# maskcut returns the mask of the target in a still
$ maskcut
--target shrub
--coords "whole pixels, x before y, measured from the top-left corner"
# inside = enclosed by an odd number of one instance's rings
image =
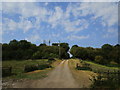
[[[48,60],[48,64],[49,62],[50,64],[54,61],[56,60],[53,58],[49,58]]]
[[[103,61],[103,57],[101,56],[96,56],[95,58],[95,62],[98,63],[100,63],[100,65]]]
[[[55,61],[55,59],[54,58],[50,58],[49,57],[48,62],[51,61]]]
[[[2,77],[9,76],[12,74],[12,67],[3,67],[2,70]]]
[[[96,78],[94,76],[92,81],[94,82],[93,83],[91,86],[93,88],[102,88],[100,89],[105,88],[107,88],[111,90],[118,90],[120,89],[119,82],[120,84],[120,79],[117,77],[119,77],[119,73],[118,75],[116,74],[111,75],[113,74],[109,74],[109,76],[104,74],[105,75],[99,74],[98,75]],[[111,88],[112,88],[113,89],[111,89]]]
[[[84,63],[82,66],[81,66],[77,64],[76,67],[77,70],[88,70],[92,71],[92,69],[91,69],[89,64]]]
[[[41,64],[43,65],[38,65],[38,69],[41,70],[45,69],[46,68],[51,68],[51,65],[49,64]]]
[[[89,67],[80,67],[80,66],[76,68],[79,70],[87,70],[91,71],[93,70]]]
[[[49,64],[43,64],[39,65],[29,65],[25,66],[24,71],[24,72],[28,72],[38,70],[42,70],[46,68],[51,68],[51,65]]]
[[[34,53],[32,57],[32,59],[41,59],[42,57],[42,53],[39,51],[38,51]]]
[[[110,64],[115,65],[119,64],[113,61],[111,61]]]
[[[24,72],[28,72],[36,70],[38,70],[38,66],[36,65],[26,65],[24,69]]]

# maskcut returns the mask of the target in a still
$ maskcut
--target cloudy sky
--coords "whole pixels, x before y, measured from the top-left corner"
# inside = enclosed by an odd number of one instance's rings
[[[2,3],[2,32],[0,32],[0,35],[2,35],[2,41],[3,43],[7,43],[11,40],[16,39],[16,40],[20,40],[24,39],[29,41],[38,45],[44,41],[42,40],[46,40],[47,43],[49,39],[50,41],[51,39],[51,43],[60,41],[69,43],[70,45],[71,46],[75,44],[86,47],[90,46],[95,47],[101,47],[103,44],[108,43],[114,45],[118,43],[118,3],[112,2],[84,2],[79,3],[71,2],[73,3],[63,2],[45,2],[47,3],[41,2],[24,2],[26,3],[20,2],[22,3],[14,2],[6,2]]]

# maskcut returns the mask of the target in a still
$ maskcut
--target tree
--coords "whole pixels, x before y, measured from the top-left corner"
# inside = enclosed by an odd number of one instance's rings
[[[101,56],[96,56],[95,58],[95,62],[100,64],[103,63],[103,57]]]
[[[74,56],[72,57],[83,59],[87,59],[86,55],[87,57],[87,50],[85,48],[81,47],[72,46],[71,51],[70,49],[70,53]]]
[[[14,39],[15,40],[10,41],[9,46],[12,48],[10,49],[17,50],[19,46],[18,47],[19,42],[18,41]]]
[[[42,53],[39,51],[35,52],[32,56],[32,59],[42,59]]]
[[[20,39],[19,44],[20,49],[24,49],[23,50],[30,48],[31,44],[31,43],[26,40],[21,40]]]
[[[48,46],[45,44],[41,44],[38,46]]]
[[[108,44],[104,44],[102,47],[102,53],[103,55],[102,56],[106,59],[110,59],[110,52],[112,51],[113,47],[112,45]]]
[[[91,47],[88,47],[86,48],[87,54],[86,58],[92,61],[94,61],[96,54],[95,49]]]
[[[52,43],[52,46],[58,46],[60,44],[56,43]]]
[[[64,48],[67,53],[69,50],[69,44],[67,43],[60,43],[60,47]]]

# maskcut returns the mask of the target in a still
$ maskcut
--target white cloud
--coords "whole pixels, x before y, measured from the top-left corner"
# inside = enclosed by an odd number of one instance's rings
[[[17,25],[18,26],[16,22],[15,23],[12,19],[4,18],[3,19],[4,23],[2,24],[3,30],[4,32],[8,30],[12,31],[17,29]]]
[[[2,38],[2,23],[0,21],[0,38]]]
[[[118,37],[118,30],[113,28],[108,28],[107,32],[105,32],[105,35],[104,33],[103,38],[107,38]]]
[[[20,14],[21,16],[22,17],[20,22],[19,23],[12,20],[8,20],[10,21],[3,24],[6,24],[7,23],[6,31],[7,29],[14,30],[21,27],[22,26],[23,31],[24,29],[24,33],[28,31],[32,28],[39,29],[40,27],[40,23],[43,22],[41,21],[46,22],[52,26],[52,28],[54,28],[58,26],[58,25],[62,26],[65,30],[65,31],[70,32],[76,32],[87,29],[89,25],[89,21],[84,19],[78,18],[81,16],[93,15],[91,20],[93,21],[99,18],[101,18],[101,24],[104,26],[112,26],[116,24],[118,19],[117,18],[118,13],[117,8],[118,10],[117,4],[113,3],[93,3],[85,3],[69,4],[66,9],[66,11],[63,11],[63,9],[61,7],[57,6],[53,9],[55,10],[47,9],[44,7],[37,6],[36,3],[29,3],[29,5],[26,1],[26,3],[3,3],[3,13],[12,14]],[[30,17],[34,17],[36,18],[36,22],[34,24],[32,23],[28,20],[24,19],[22,21],[22,18],[27,18]],[[71,15],[73,15],[72,18],[73,19],[71,22]],[[44,4],[47,5],[47,3]],[[10,28],[7,28],[8,27]]]
[[[37,17],[41,17],[42,18],[49,14],[49,10],[48,12],[45,8],[39,7],[35,4],[37,3],[26,2],[20,3],[16,2],[12,3],[8,2],[7,3],[3,3],[3,7],[2,5],[3,9],[3,13],[12,14],[18,14],[23,15],[21,16],[25,18],[30,17],[34,17],[32,16]]]
[[[39,0],[3,0],[5,1],[1,1],[4,2],[37,2]]]
[[[22,18],[20,21],[21,22],[16,22],[11,19],[5,18],[3,18],[4,22],[3,26],[3,30],[4,32],[9,30],[10,31],[18,30],[19,29],[23,30],[24,33],[31,29],[32,28],[34,28],[33,24],[29,21]]]
[[[101,18],[101,22],[103,23],[103,21],[106,25],[111,26],[117,23],[118,19],[118,8],[117,4],[113,3],[104,3],[106,2],[102,3],[103,2],[99,3],[98,2],[94,3],[83,3],[81,4],[79,9],[77,10],[82,10],[83,17],[84,16],[92,14],[95,16],[93,17],[94,19]]]
[[[52,38],[60,37],[60,34],[58,32],[57,34],[53,33],[51,35]]]
[[[55,7],[55,12],[52,12],[51,16],[50,16],[48,21],[52,26],[52,28],[55,28],[59,23],[60,25],[60,23],[62,19],[64,14],[63,15],[63,10],[59,7]]]
[[[113,28],[111,28],[107,30],[109,33],[116,33],[117,30]]]
[[[40,7],[37,6],[36,3],[26,3],[28,2],[22,3],[14,3],[16,2],[12,3],[8,2],[7,3],[3,3],[3,13],[10,14],[10,15],[13,14],[19,14],[20,16],[20,20],[19,22],[15,22],[14,20],[8,18],[6,22],[5,22],[3,26],[5,27],[2,27],[6,30],[14,30],[21,29],[25,32],[24,33],[28,31],[32,28],[39,29],[40,27],[40,23],[43,21],[47,22],[48,20],[47,14],[48,15],[52,14],[51,13],[51,11],[48,11],[46,8]],[[37,20],[33,23],[26,18],[30,18],[28,17],[33,17]]]
[[[46,2],[45,5],[46,6],[50,3]]]
[[[63,26],[64,26],[66,31],[69,32],[76,32],[87,29],[87,28],[89,24],[86,20],[82,19],[77,19],[79,20],[73,21],[67,20],[62,22]]]
[[[92,18],[93,22],[95,19],[101,18],[101,22],[105,27],[105,25],[112,26],[116,24],[118,20],[118,5],[116,3],[106,2],[88,2],[90,3],[86,2],[87,3],[83,2],[81,3],[73,4],[69,4],[67,8],[66,15],[67,16],[69,16],[71,12],[74,16],[74,17],[78,17],[82,16],[93,15]]]
[[[40,41],[41,39],[39,35],[38,34],[34,34],[26,38],[25,39],[32,42]]]
[[[72,40],[80,40],[89,38],[89,35],[85,36],[81,36],[71,35],[72,36],[68,36],[67,39]]]
[[[4,0],[1,2],[47,2],[45,1],[50,2],[119,2],[119,0],[24,0],[26,1],[22,0]]]

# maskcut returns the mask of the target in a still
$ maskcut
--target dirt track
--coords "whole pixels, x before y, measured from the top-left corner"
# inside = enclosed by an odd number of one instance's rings
[[[31,81],[27,81],[19,83],[17,83],[13,86],[16,88],[79,88],[79,86],[73,77],[68,66],[68,60],[65,60],[61,62],[49,75],[49,76],[43,79]]]

